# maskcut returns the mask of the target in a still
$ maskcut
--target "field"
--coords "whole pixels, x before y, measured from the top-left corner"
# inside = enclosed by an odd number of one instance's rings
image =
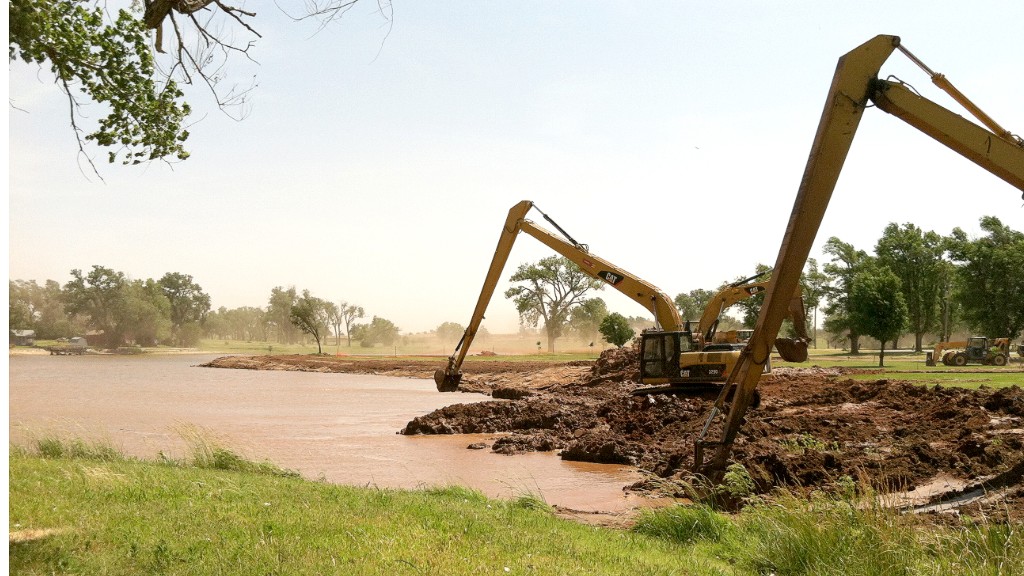
[[[878,498],[847,495],[804,499],[783,495],[770,502],[751,502],[740,514],[724,514],[706,505],[672,507],[643,513],[631,527],[602,528],[559,519],[543,501],[528,495],[509,501],[489,500],[477,493],[456,487],[401,491],[333,485],[301,479],[270,465],[249,462],[220,447],[202,449],[194,458],[178,461],[141,462],[123,457],[107,447],[43,440],[36,446],[12,450],[10,458],[9,569],[12,574],[351,574],[381,575],[576,574],[858,575],[881,574],[1019,574],[1024,567],[1024,542],[1019,527],[985,519],[962,526],[937,525],[879,506]]]
[[[1024,520],[1024,391],[1020,387],[1024,374],[1017,362],[1001,369],[957,369],[943,367],[919,372],[912,359],[893,357],[892,368],[880,372],[868,358],[820,354],[800,368],[777,363],[774,372],[761,383],[762,406],[748,415],[733,456],[750,477],[752,494],[768,494],[780,487],[805,491],[835,491],[852,481],[865,482],[889,496],[893,505],[949,514],[996,514]],[[565,459],[632,464],[649,473],[649,479],[632,487],[636,492],[684,497],[692,490],[693,445],[709,413],[708,400],[667,396],[636,397],[629,393],[638,386],[636,351],[628,348],[604,352],[597,360],[554,361],[530,356],[505,357],[475,356],[465,363],[462,390],[489,394],[502,400],[464,406],[451,406],[412,420],[402,432],[413,434],[494,433],[491,450],[507,454],[533,450],[555,450]],[[212,365],[235,368],[357,372],[428,378],[444,364],[441,358],[326,356],[238,356],[219,359]]]

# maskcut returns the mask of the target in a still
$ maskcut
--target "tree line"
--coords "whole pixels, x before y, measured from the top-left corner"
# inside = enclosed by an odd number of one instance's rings
[[[921,352],[927,333],[945,341],[964,329],[986,336],[1016,339],[1024,330],[1024,233],[1010,229],[994,216],[981,218],[982,237],[971,238],[958,227],[947,237],[911,224],[888,224],[871,255],[838,238],[829,238],[823,250],[829,261],[821,265],[809,258],[801,278],[808,326],[816,327],[820,307],[825,331],[846,341],[851,352],[859,352],[861,337],[873,337],[884,345],[910,333],[914,336],[914,350]],[[321,351],[326,338],[346,336],[349,347],[355,339],[364,347],[393,345],[401,331],[392,321],[376,316],[364,324],[365,310],[359,305],[322,299],[308,292],[279,286],[272,289],[266,306],[211,310],[209,297],[190,275],[174,272],[155,280],[132,280],[121,272],[97,265],[87,273],[72,269],[72,280],[62,286],[51,279],[40,286],[34,281],[10,280],[10,329],[34,329],[41,340],[91,333],[110,348],[124,344],[194,346],[201,338],[293,344],[310,336]],[[650,318],[610,313],[603,299],[588,296],[604,284],[582,273],[569,259],[554,256],[521,265],[508,279],[514,285],[504,293],[519,312],[521,326],[544,327],[549,352],[553,352],[557,338],[568,335],[593,342],[601,338],[619,346],[640,330],[653,326]],[[675,302],[683,318],[697,319],[718,290],[698,289],[676,295]],[[741,317],[735,321],[724,317],[721,329],[754,326],[764,295],[760,294],[737,304]],[[434,330],[443,341],[457,341],[465,330],[461,324],[445,321]],[[769,268],[761,263],[755,272],[769,274]]]
[[[387,319],[374,316],[369,323],[358,323],[366,315],[363,307],[343,301],[336,303],[312,296],[309,292],[279,286],[272,289],[265,308],[251,307],[211,310],[211,299],[191,275],[175,272],[165,274],[159,279],[137,280],[110,268],[95,264],[87,274],[79,269],[71,270],[71,280],[63,285],[51,279],[40,285],[35,280],[9,280],[9,329],[34,330],[37,338],[47,340],[88,335],[91,341],[108,348],[130,345],[151,346],[157,345],[194,346],[203,338],[295,344],[309,335],[320,347],[326,337],[346,335],[349,347],[355,339],[363,346],[392,345],[401,330]]]
[[[971,238],[959,227],[947,236],[924,231],[912,223],[887,225],[876,244],[873,256],[836,237],[829,238],[822,250],[831,260],[820,267],[816,259],[809,259],[801,276],[807,326],[817,327],[819,307],[824,314],[824,330],[847,341],[851,352],[859,352],[861,336],[875,337],[884,346],[906,334],[913,334],[915,351],[922,351],[924,336],[935,333],[940,341],[948,341],[955,332],[967,330],[992,337],[1017,338],[1024,330],[1024,234],[1003,224],[996,216],[981,218],[982,237]],[[560,257],[548,257],[534,264],[524,264],[508,279],[515,284],[504,295],[515,303],[522,325],[538,326],[543,320],[549,351],[554,351],[554,341],[567,330],[598,331],[609,314],[601,298],[588,298],[589,291],[602,289],[602,283],[582,273],[570,260]],[[724,283],[716,289],[699,289],[677,294],[674,300],[682,318],[697,319]],[[736,304],[741,312],[741,325],[753,329],[765,294],[760,294]],[[624,317],[613,319],[617,329],[631,324]],[[768,277],[771,268],[760,263],[755,271]],[[616,330],[600,331],[610,343]],[[650,326],[650,319],[638,318],[640,324]]]

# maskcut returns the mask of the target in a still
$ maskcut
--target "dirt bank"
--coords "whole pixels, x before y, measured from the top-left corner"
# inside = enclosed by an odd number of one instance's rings
[[[758,492],[765,493],[777,485],[828,490],[847,477],[874,485],[904,505],[928,505],[960,497],[953,510],[989,513],[1024,520],[1024,391],[1019,387],[975,390],[920,386],[898,381],[854,381],[843,371],[815,368],[779,369],[761,380],[762,407],[748,414],[733,456],[751,472]],[[496,360],[466,362],[462,389],[510,399],[447,407],[412,420],[401,433],[410,434],[496,433],[491,449],[499,453],[557,450],[564,459],[631,464],[650,473],[650,480],[632,487],[635,491],[680,495],[693,461],[693,443],[707,419],[710,401],[672,396],[634,396],[629,393],[639,386],[635,350],[606,351],[598,361],[563,364],[511,362]],[[360,359],[342,357],[264,356],[220,358],[209,364],[217,367],[351,372],[429,378],[444,360]]]

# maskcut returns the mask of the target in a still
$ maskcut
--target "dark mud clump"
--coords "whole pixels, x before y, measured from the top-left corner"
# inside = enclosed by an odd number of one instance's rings
[[[964,483],[983,482],[1024,462],[1024,391],[1019,387],[973,390],[961,388],[930,387],[892,380],[855,381],[839,371],[816,368],[784,368],[761,378],[762,407],[749,413],[734,447],[733,460],[742,463],[753,477],[758,492],[767,493],[775,487],[828,488],[841,479],[858,479],[887,492],[911,491],[941,476],[962,479]],[[563,459],[633,465],[662,480],[688,480],[693,463],[693,445],[707,419],[711,406],[708,400],[667,395],[631,396],[639,385],[635,347],[605,351],[588,372],[564,381],[548,383],[529,397],[448,407],[412,420],[402,434],[500,433],[491,449],[505,454],[527,450],[558,451]],[[1001,504],[1021,500],[1020,479],[1005,494]]]

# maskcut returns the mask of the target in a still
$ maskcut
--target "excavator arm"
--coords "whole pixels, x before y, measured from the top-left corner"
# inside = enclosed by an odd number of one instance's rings
[[[673,300],[656,287],[609,262],[590,253],[586,246],[575,241],[548,216],[539,210],[543,217],[566,237],[561,237],[524,218],[530,210],[537,207],[530,201],[521,201],[510,209],[470,322],[445,368],[435,371],[435,380],[438,390],[443,392],[456,391],[462,376],[461,369],[469,348],[477,332],[515,241],[520,232],[528,234],[574,263],[586,274],[596,279],[601,279],[654,314],[656,322],[661,330],[681,331],[684,327]]]
[[[771,281],[750,282],[770,273],[770,270],[759,274],[727,285],[714,295],[705,308],[698,325],[698,348],[702,349],[706,346],[713,343],[719,320],[723,312],[732,305],[766,291]],[[784,360],[791,362],[804,362],[807,358],[807,344],[809,340],[804,313],[802,294],[802,288],[798,286],[790,302],[789,316],[793,323],[797,338],[775,338],[775,346]]]
[[[723,312],[732,305],[765,291],[768,285],[768,281],[755,281],[770,272],[762,273],[727,285],[716,293],[707,304],[699,321],[697,331],[705,343],[711,343],[720,318]]]
[[[879,69],[901,43],[897,36],[880,35],[849,52],[839,60],[771,279],[753,334],[727,384],[737,386],[734,398],[724,422],[719,440],[711,442],[700,440],[695,448],[695,469],[717,482],[723,475],[733,444],[767,361],[773,341],[787,312],[787,301],[797,287],[801,271],[808,256],[864,112],[871,101],[883,110],[905,121],[1019,189],[1024,191],[1024,144],[1007,132],[989,131],[930,101],[914,94],[899,84],[878,79]],[[705,467],[700,454],[705,446],[715,447],[712,459]],[[719,406],[717,402],[708,425]]]

